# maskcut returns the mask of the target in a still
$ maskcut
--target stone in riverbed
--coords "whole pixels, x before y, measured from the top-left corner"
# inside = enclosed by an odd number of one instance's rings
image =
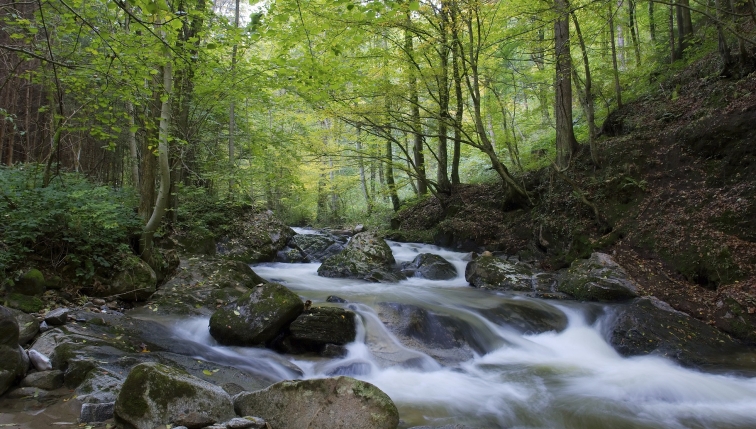
[[[60,307],[62,308],[57,308],[46,313],[44,317],[44,321],[50,326],[60,326],[66,324],[70,310],[68,308]]]
[[[570,295],[580,300],[610,302],[628,300],[638,296],[636,285],[623,268],[613,261],[609,255],[597,252],[592,254],[590,258],[573,262],[571,266],[564,275],[558,286],[559,291]]]
[[[244,392],[234,397],[234,406],[237,414],[260,416],[275,429],[354,429],[395,429],[399,422],[398,412],[392,400],[383,392],[371,384],[348,377],[330,378],[280,382],[256,392]]]
[[[391,250],[384,240],[371,232],[364,232],[354,236],[340,254],[326,258],[318,269],[318,276],[333,278],[349,278],[362,279],[375,282],[396,282],[406,277],[398,270]]]
[[[456,278],[457,274],[456,268],[449,262],[441,256],[429,253],[422,253],[409,263],[403,264],[402,268],[402,272],[409,277],[418,277],[430,280],[448,280]]]
[[[24,345],[31,341],[37,334],[39,332],[40,324],[35,317],[21,311],[13,309],[7,309],[12,312],[17,322],[19,329],[18,345]]]
[[[82,405],[79,418],[80,422],[85,423],[102,422],[114,417],[115,402],[108,402],[106,403],[86,403]]]
[[[355,340],[356,334],[355,313],[338,307],[315,307],[304,312],[289,325],[289,335],[284,342],[288,345],[287,351],[291,353],[312,352],[322,353],[326,345],[330,344],[337,345],[344,345]]]
[[[487,289],[515,291],[533,291],[533,269],[527,264],[501,259],[489,253],[483,255],[468,263],[465,272],[465,278],[472,286]]]
[[[280,284],[274,283],[267,283],[255,287],[241,297],[234,303],[216,311],[210,319],[210,333],[220,344],[229,345],[252,346],[263,344],[271,340],[285,327],[295,319],[304,310],[304,304],[299,296]]]
[[[134,367],[127,377],[119,393],[115,403],[115,418],[118,423],[132,426],[137,429],[152,429],[158,426],[169,425],[194,412],[203,420],[202,424],[206,426],[215,422],[227,421],[235,416],[231,398],[223,389],[182,371],[158,363],[143,363]]]
[[[53,390],[63,386],[64,376],[63,372],[58,370],[53,370],[47,371],[36,372],[29,374],[21,381],[20,386],[23,387],[34,387],[46,390]]]
[[[719,330],[672,308],[667,304],[655,298],[644,296],[618,308],[610,334],[610,344],[623,356],[632,356],[653,354],[667,357],[689,367],[714,368],[718,367],[731,368],[734,362],[733,356],[747,351],[744,347]]]

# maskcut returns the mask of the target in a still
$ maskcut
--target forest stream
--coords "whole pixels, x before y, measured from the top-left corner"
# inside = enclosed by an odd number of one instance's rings
[[[544,300],[471,288],[464,277],[467,255],[428,245],[388,242],[398,263],[411,260],[420,253],[436,253],[454,264],[459,274],[454,280],[436,281],[413,278],[394,284],[376,284],[363,281],[317,277],[318,264],[268,263],[254,266],[255,271],[264,278],[282,283],[315,305],[341,305],[358,313],[358,340],[348,345],[348,355],[342,358],[292,358],[291,363],[302,369],[305,379],[345,374],[374,384],[395,400],[404,427],[460,424],[476,428],[756,428],[756,379],[724,373],[712,374],[684,368],[667,359],[651,356],[624,358],[607,343],[605,330],[613,315],[612,305]],[[208,318],[167,321],[179,337],[212,347],[218,353],[213,359],[229,365],[252,360],[250,370],[265,372],[273,378],[283,379],[296,376],[289,366],[281,364],[266,351],[218,346],[208,332]],[[508,308],[530,309],[506,323],[496,315],[509,314]],[[531,333],[545,321],[562,330]],[[327,303],[329,295],[344,299],[345,303]],[[398,330],[411,333],[402,340],[393,333]],[[533,315],[545,320],[527,320]]]

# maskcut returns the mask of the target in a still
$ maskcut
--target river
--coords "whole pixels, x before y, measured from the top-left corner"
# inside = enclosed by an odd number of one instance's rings
[[[380,284],[354,280],[317,277],[318,264],[269,263],[252,266],[261,277],[282,283],[315,305],[339,305],[358,313],[358,340],[348,345],[348,355],[339,359],[286,357],[303,371],[305,379],[339,374],[352,376],[376,385],[392,398],[399,409],[402,429],[420,425],[438,426],[460,424],[476,428],[571,428],[580,429],[709,428],[756,428],[756,379],[724,373],[706,373],[684,368],[669,360],[652,356],[626,358],[619,355],[606,341],[606,332],[611,320],[612,306],[598,304],[540,300],[516,294],[491,292],[470,287],[464,279],[465,254],[427,245],[389,242],[397,261],[410,261],[419,253],[436,253],[454,264],[459,274],[454,280],[436,281],[413,278],[394,284]],[[264,354],[251,354],[243,349],[218,346],[208,334],[208,319],[200,318],[174,325],[177,335],[214,348],[234,361],[245,359],[266,359]],[[499,317],[509,308],[525,308],[564,322],[557,330],[531,329],[540,324],[516,317]],[[276,361],[267,361],[274,378],[286,378],[292,371]],[[346,303],[326,302],[328,296],[341,297]]]

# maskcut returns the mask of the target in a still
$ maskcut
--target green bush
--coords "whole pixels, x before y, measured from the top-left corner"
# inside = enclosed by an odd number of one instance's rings
[[[4,168],[0,169],[0,249],[0,271],[5,271],[21,264],[23,260],[31,256],[48,261],[52,267],[71,266],[75,268],[77,276],[91,277],[97,268],[111,268],[117,261],[119,252],[128,252],[129,237],[141,231],[141,222],[134,210],[137,198],[130,192],[92,184],[79,174],[69,173],[60,174],[49,187],[40,187],[33,168]]]

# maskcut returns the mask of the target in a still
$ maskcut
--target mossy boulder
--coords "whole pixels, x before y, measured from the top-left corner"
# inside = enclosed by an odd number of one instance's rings
[[[392,400],[383,392],[372,384],[347,377],[330,378],[280,382],[260,391],[239,393],[234,399],[234,406],[237,414],[260,416],[275,429],[354,429],[395,429],[399,422],[398,410]]]
[[[35,313],[44,309],[46,305],[42,299],[36,296],[32,296],[18,293],[9,293],[6,298],[6,304],[7,306],[21,311],[27,313]]]
[[[363,232],[352,237],[352,238],[342,252],[333,256],[326,258],[318,269],[318,275],[323,277],[338,278],[352,278],[378,282],[396,282],[406,277],[397,269],[396,263],[391,250],[384,240],[372,232]]]
[[[142,301],[146,300],[156,291],[157,281],[157,277],[154,270],[147,263],[136,256],[131,254],[125,254],[123,260],[118,264],[121,268],[114,276],[111,280],[104,283],[93,288],[90,296],[101,297],[115,297],[127,301]]]
[[[504,325],[514,329],[525,334],[537,334],[549,331],[561,332],[567,327],[568,323],[567,316],[557,308],[546,303],[547,302],[537,300],[505,299],[503,303],[493,308],[480,310],[480,313],[490,320],[498,325]]]
[[[575,261],[563,276],[557,290],[581,300],[591,301],[612,302],[632,299],[638,296],[636,285],[624,269],[608,255],[596,252],[587,259]]]
[[[190,258],[182,261],[177,274],[162,286],[158,290],[151,298],[151,302],[156,305],[157,312],[164,313],[194,315],[211,315],[219,305],[226,305],[234,302],[252,288],[260,284],[269,283],[253,271],[248,264],[238,261],[210,258]]]
[[[2,306],[0,306],[0,345],[9,346],[14,346],[18,344],[19,338],[19,326],[15,315],[12,310]]]
[[[441,256],[429,253],[421,253],[414,260],[402,265],[402,272],[408,277],[417,277],[432,280],[448,280],[456,278],[457,274],[456,268],[449,262]]]
[[[289,326],[289,333],[284,342],[284,348],[286,352],[293,353],[312,352],[321,353],[327,344],[344,345],[355,340],[356,334],[355,312],[337,307],[313,307],[299,315]]]
[[[217,253],[226,258],[246,263],[265,262],[274,260],[278,251],[284,248],[288,242],[295,234],[293,230],[275,217],[272,211],[267,210],[254,213],[243,219],[237,220],[231,228],[231,233],[217,242]]]
[[[729,368],[735,366],[737,355],[748,352],[748,350],[719,330],[672,308],[667,304],[655,298],[644,296],[618,308],[610,333],[610,343],[622,355],[631,356],[652,354],[667,357],[689,367],[712,368],[720,367]]]
[[[41,296],[46,290],[46,283],[47,283],[43,274],[39,269],[30,269],[17,280],[13,289],[14,292],[25,295],[34,296]]]
[[[465,272],[465,278],[471,286],[486,289],[518,291],[533,291],[533,270],[531,266],[522,262],[503,259],[490,254],[480,256],[476,259],[468,263]]]
[[[210,334],[220,343],[226,345],[252,346],[265,344],[273,339],[280,331],[297,318],[304,308],[304,304],[299,296],[280,284],[274,283],[266,283],[254,287],[248,292],[243,295],[234,303],[217,310],[210,318]]]
[[[231,398],[223,389],[180,370],[156,363],[143,363],[134,367],[127,377],[116,399],[114,412],[116,421],[127,428],[150,429],[160,426],[170,425],[193,413],[203,416],[209,424],[226,421],[235,417]]]

